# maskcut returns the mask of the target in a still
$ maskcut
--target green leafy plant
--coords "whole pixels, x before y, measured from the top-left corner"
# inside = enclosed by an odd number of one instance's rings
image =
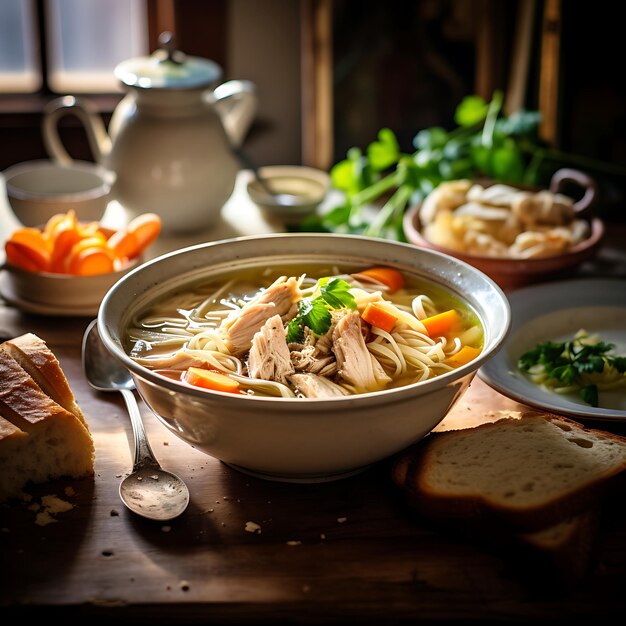
[[[518,111],[507,116],[502,113],[503,94],[496,91],[490,103],[475,95],[464,97],[455,111],[456,128],[450,131],[440,127],[427,128],[418,132],[413,141],[415,151],[409,154],[401,152],[396,136],[390,128],[383,128],[364,152],[355,146],[349,150],[345,159],[334,165],[330,171],[332,186],[343,194],[344,201],[324,214],[313,216],[302,222],[298,230],[349,233],[405,241],[402,220],[407,207],[420,201],[443,181],[465,178],[486,178],[505,183],[536,185],[544,183],[542,176],[546,169],[552,173],[559,164],[567,163],[592,169],[600,165],[596,161],[575,155],[569,155],[548,147],[538,137],[540,114],[535,111]],[[380,206],[372,219],[366,207]]]

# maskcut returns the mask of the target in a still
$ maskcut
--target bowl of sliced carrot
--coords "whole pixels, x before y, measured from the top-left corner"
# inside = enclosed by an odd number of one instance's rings
[[[74,210],[52,216],[42,227],[24,227],[16,229],[5,242],[4,247],[6,256],[2,286],[3,297],[33,312],[66,311],[70,314],[80,311],[95,313],[105,293],[123,276],[142,262],[145,250],[156,240],[161,230],[161,220],[156,214],[143,214],[130,221],[126,227],[116,230],[105,227],[98,222],[79,222]]]

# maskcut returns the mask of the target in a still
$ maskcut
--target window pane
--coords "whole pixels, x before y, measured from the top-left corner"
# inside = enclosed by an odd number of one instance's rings
[[[37,37],[33,12],[34,4],[29,1],[21,0],[3,0],[0,4],[0,92],[29,92],[36,91],[42,84],[36,50]]]
[[[116,65],[127,58],[148,54],[146,0],[46,0],[46,11],[48,31],[50,68],[48,80],[51,90],[59,92],[99,92],[114,91],[119,88],[113,72]]]

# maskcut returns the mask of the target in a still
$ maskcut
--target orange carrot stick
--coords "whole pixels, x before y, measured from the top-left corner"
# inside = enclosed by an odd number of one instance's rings
[[[430,337],[445,335],[461,325],[461,317],[457,311],[452,309],[421,320],[420,319]]]
[[[451,356],[446,359],[445,363],[455,368],[462,366],[469,362],[478,356],[481,352],[481,349],[466,345],[461,348],[458,352]]]
[[[405,282],[403,274],[395,269],[387,267],[373,267],[357,273],[371,278],[386,285],[388,288],[389,293],[393,293],[404,287]]]
[[[375,302],[372,302],[367,304],[361,316],[363,320],[376,327],[387,332],[391,331],[398,319],[398,318]]]
[[[197,386],[208,389],[232,393],[239,393],[239,383],[235,380],[223,374],[210,370],[190,366],[184,375],[184,380],[191,385]]]
[[[5,244],[5,249],[7,261],[12,265],[28,271],[34,272],[47,271],[49,267],[50,259],[49,253],[45,250],[12,240],[8,240]]]
[[[122,259],[126,258],[128,259],[136,257],[140,252],[140,248],[139,241],[135,233],[124,230],[119,230],[112,234],[107,243],[108,247],[113,250],[118,257]]]
[[[136,217],[130,221],[126,229],[129,233],[133,233],[136,237],[138,242],[138,248],[130,259],[138,255],[156,240],[161,231],[161,218],[156,214],[150,213],[146,213]]]

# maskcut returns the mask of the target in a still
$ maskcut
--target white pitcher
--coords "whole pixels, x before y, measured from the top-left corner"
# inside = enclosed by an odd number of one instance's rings
[[[43,123],[43,139],[49,155],[63,164],[71,160],[59,137],[57,123],[64,114],[75,114],[84,125],[95,160],[116,174],[113,195],[130,215],[153,211],[161,217],[164,232],[183,233],[208,228],[214,224],[224,203],[232,193],[239,165],[232,150],[240,145],[256,113],[256,91],[251,81],[229,81],[211,89],[222,75],[222,69],[214,61],[186,55],[174,49],[171,34],[163,33],[160,40],[164,46],[149,56],[126,60],[115,67],[115,75],[125,87],[127,94],[115,109],[107,132],[102,121],[89,99],[66,96],[53,100],[46,108]]]

